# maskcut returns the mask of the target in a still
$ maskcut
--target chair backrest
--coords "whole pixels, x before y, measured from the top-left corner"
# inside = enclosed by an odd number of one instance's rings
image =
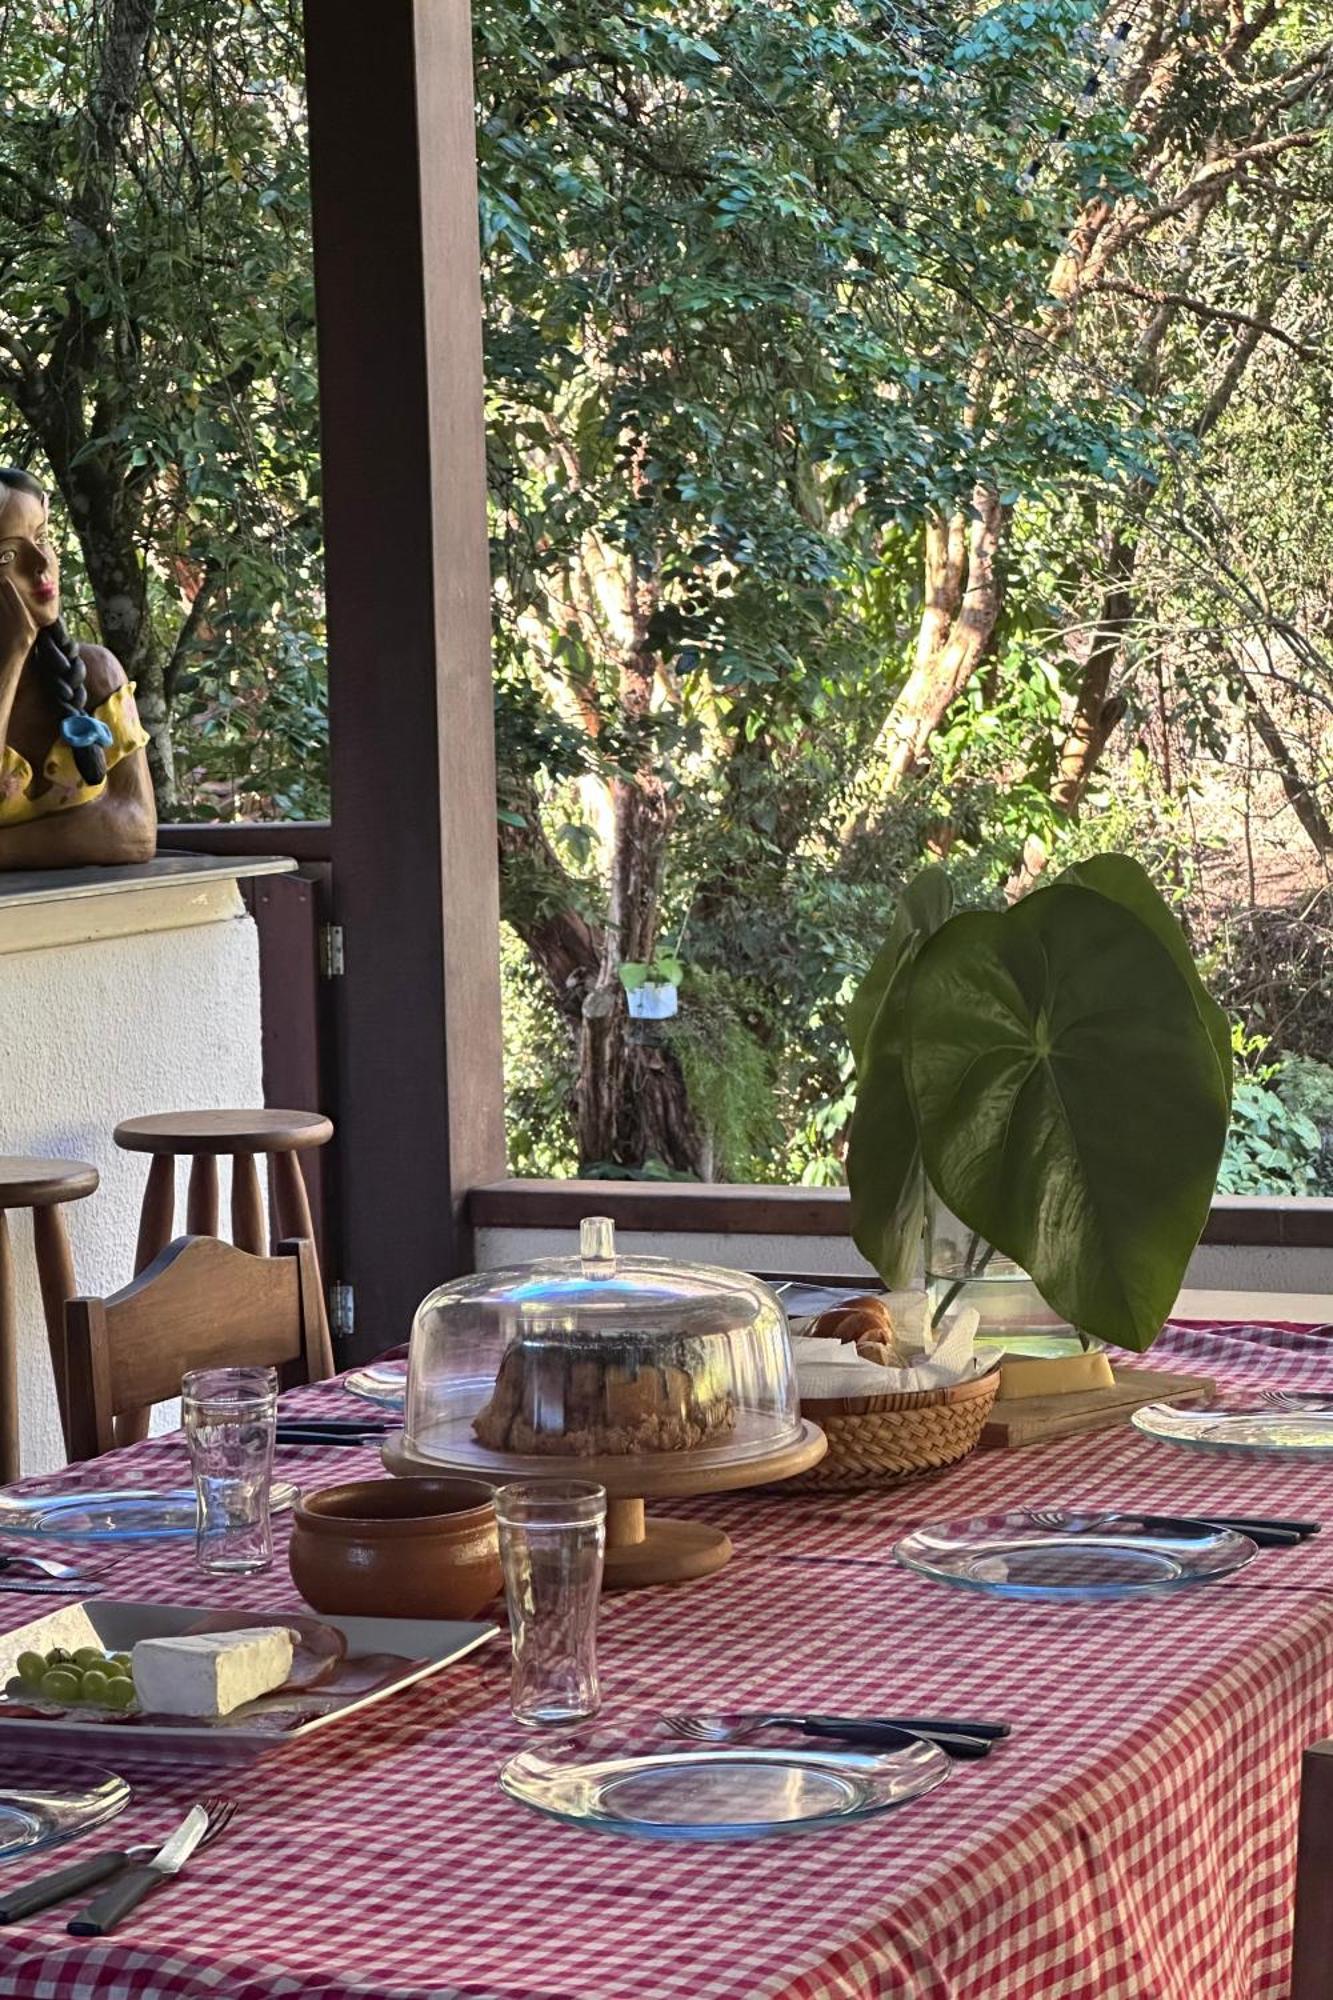
[[[283,1387],[320,1378],[329,1371],[322,1359],[318,1267],[309,1240],[284,1241],[275,1257],[255,1256],[210,1236],[174,1240],[133,1282],[109,1298],[75,1297],[66,1308],[69,1396],[69,1448],[72,1461],[94,1456],[113,1448],[115,1417],[178,1395],[183,1374],[189,1369],[222,1366],[265,1365],[278,1367]]]

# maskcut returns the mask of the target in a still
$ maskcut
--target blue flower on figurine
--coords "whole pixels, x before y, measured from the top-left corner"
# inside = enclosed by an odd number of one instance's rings
[[[111,729],[98,718],[80,713],[67,716],[61,724],[61,736],[72,749],[108,748],[114,741]]]

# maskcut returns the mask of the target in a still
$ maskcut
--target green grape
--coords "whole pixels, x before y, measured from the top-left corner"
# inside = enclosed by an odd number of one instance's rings
[[[43,1655],[32,1651],[25,1651],[18,1656],[16,1663],[17,1671],[23,1682],[37,1687],[47,1669],[47,1663]]]
[[[83,1675],[80,1692],[80,1698],[86,1701],[105,1704],[109,1698],[111,1679],[105,1672],[96,1667],[89,1666]]]
[[[127,1674],[131,1672],[132,1664],[132,1655],[127,1652],[117,1652],[109,1655],[113,1666],[119,1667]]]
[[[34,1691],[33,1686],[22,1678],[16,1675],[7,1680],[4,1687],[5,1695],[11,1697],[21,1697],[31,1695]]]
[[[55,1647],[48,1651],[45,1657],[47,1666],[52,1667],[70,1664],[73,1656],[63,1648]]]
[[[108,1661],[105,1670],[109,1678],[116,1679],[132,1679],[132,1669],[127,1665],[122,1665],[113,1657]]]
[[[133,1681],[127,1677],[117,1677],[110,1679],[105,1699],[108,1705],[115,1709],[128,1709],[135,1704],[135,1691]]]
[[[92,1667],[99,1668],[104,1666],[106,1656],[102,1649],[94,1647],[83,1647],[76,1650],[73,1655],[73,1660],[76,1665],[86,1668]]]
[[[65,1666],[57,1666],[49,1669],[44,1675],[40,1684],[40,1691],[43,1696],[53,1701],[65,1704],[76,1702],[79,1697],[80,1684],[78,1675]]]

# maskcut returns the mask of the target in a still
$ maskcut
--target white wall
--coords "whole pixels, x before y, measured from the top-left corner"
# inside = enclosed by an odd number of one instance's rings
[[[147,1158],[119,1153],[112,1141],[113,1126],[126,1116],[171,1110],[262,1104],[259,968],[256,931],[230,878],[202,889],[150,888],[137,893],[40,904],[40,928],[22,902],[0,903],[0,1152],[88,1159],[103,1175],[97,1194],[64,1208],[79,1290],[96,1294],[113,1290],[130,1279]],[[20,1402],[24,1472],[49,1469],[63,1462],[28,1215],[11,1215],[20,1335]],[[184,1229],[184,1165],[176,1228]],[[229,1192],[225,1162],[222,1171],[223,1213]],[[65,942],[51,942],[53,928],[65,931]]]

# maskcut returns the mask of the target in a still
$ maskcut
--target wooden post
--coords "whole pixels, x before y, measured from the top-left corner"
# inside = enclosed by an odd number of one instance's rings
[[[415,1304],[430,1287],[471,1262],[463,1205],[468,1187],[504,1171],[498,912],[480,306],[470,34],[467,0],[381,0],[369,15],[361,0],[307,0],[305,15],[319,354],[330,664],[334,891],[346,969],[335,979],[342,1232],[340,1266],[324,1275],[354,1285],[359,1353],[404,1339]]]
[[[20,1469],[20,1438],[18,1396],[17,1326],[15,1307],[12,1253],[6,1214],[0,1209],[0,1483],[8,1483],[18,1478]]]
[[[1296,1881],[1291,2000],[1327,2000],[1333,1963],[1333,1740],[1318,1742],[1305,1751],[1302,1763]]]

